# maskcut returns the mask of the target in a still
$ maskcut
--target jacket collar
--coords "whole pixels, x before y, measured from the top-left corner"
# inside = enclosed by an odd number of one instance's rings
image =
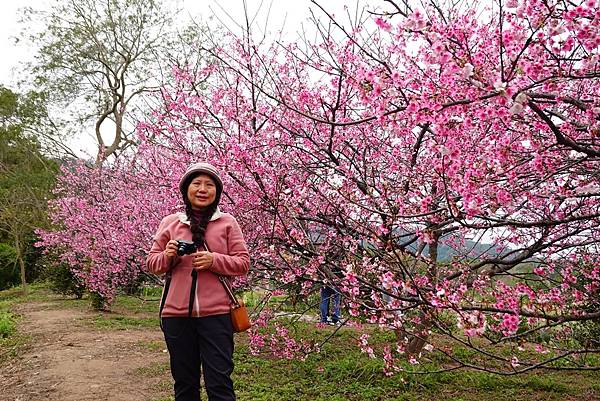
[[[191,223],[187,217],[186,213],[182,212],[178,212],[177,215],[180,222],[187,225],[191,225]],[[218,206],[217,207],[217,208],[213,214],[210,219],[210,221],[213,221],[218,219],[223,216],[223,214],[220,210]]]

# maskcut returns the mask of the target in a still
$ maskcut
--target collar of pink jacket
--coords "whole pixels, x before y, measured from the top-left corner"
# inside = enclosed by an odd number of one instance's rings
[[[191,224],[186,214],[182,212],[176,214],[180,222],[184,224],[189,225]],[[211,217],[210,221],[214,221],[218,219],[223,216],[223,214],[220,210],[218,206],[217,208]]]

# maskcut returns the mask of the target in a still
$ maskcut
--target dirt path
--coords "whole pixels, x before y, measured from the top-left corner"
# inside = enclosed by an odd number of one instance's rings
[[[19,330],[32,336],[29,348],[18,358],[0,368],[0,399],[10,401],[95,401],[106,400],[149,401],[157,398],[156,388],[159,379],[144,377],[137,369],[168,362],[168,356],[161,349],[153,350],[143,343],[162,341],[162,335],[159,328],[126,330],[101,330],[82,323],[82,318],[95,316],[90,312],[61,307],[55,302],[20,304],[16,312],[23,316]]]

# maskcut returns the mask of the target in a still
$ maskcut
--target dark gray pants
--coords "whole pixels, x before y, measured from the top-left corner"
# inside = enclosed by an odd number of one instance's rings
[[[233,371],[233,331],[229,314],[196,318],[178,317],[167,317],[162,319],[163,331],[170,357],[171,372],[174,379],[175,401],[200,401],[200,375],[202,371],[209,401],[234,401],[235,397],[231,375]]]

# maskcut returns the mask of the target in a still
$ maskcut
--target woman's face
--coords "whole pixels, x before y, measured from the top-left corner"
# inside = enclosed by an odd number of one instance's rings
[[[193,179],[188,187],[187,195],[193,209],[202,209],[207,207],[215,201],[217,192],[216,184],[210,176],[205,174],[200,174]]]

